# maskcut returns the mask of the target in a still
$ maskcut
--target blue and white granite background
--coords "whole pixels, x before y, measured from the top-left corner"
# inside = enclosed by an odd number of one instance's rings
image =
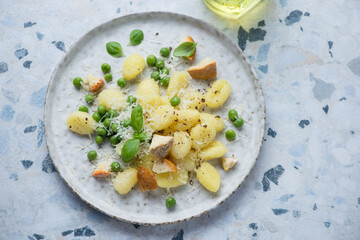
[[[360,0],[317,1],[303,0],[269,0],[259,6],[250,14],[237,21],[226,20],[215,15],[206,8],[200,0],[185,0],[177,1],[155,0],[126,1],[72,0],[54,1],[26,0],[10,1],[0,0],[0,180],[0,239],[66,239],[175,239],[360,239],[360,26]],[[158,227],[147,227],[134,225],[115,220],[89,207],[70,190],[55,170],[46,148],[42,118],[45,94],[51,74],[59,60],[68,50],[70,45],[95,26],[103,22],[125,14],[150,10],[158,10],[179,12],[203,19],[219,28],[238,44],[259,74],[264,93],[267,110],[266,136],[257,164],[243,186],[219,208],[202,217],[183,223]]]

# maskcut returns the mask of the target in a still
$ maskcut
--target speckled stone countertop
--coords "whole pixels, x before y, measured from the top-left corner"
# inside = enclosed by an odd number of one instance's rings
[[[269,0],[238,21],[227,20],[215,15],[206,8],[200,0],[167,1],[163,0],[119,1],[76,0],[52,1],[10,1],[0,0],[0,119],[0,239],[80,239],[215,239],[360,239],[360,78],[360,2],[356,0],[341,0],[337,1]],[[258,73],[264,91],[267,114],[265,140],[257,163],[242,187],[221,206],[202,217],[183,223],[158,227],[149,227],[134,225],[115,220],[89,207],[70,190],[56,171],[48,154],[44,138],[43,111],[46,89],[52,72],[60,59],[74,42],[93,27],[110,19],[130,13],[151,10],[171,11],[187,14],[204,20],[218,27],[240,47]]]

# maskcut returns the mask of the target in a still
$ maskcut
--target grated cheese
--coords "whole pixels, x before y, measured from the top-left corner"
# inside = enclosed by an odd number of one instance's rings
[[[86,148],[80,145],[76,145],[76,147],[80,149],[80,151],[84,150]]]
[[[105,198],[105,202],[108,203],[112,208],[114,204],[112,204],[114,203],[110,201],[112,200],[106,199]]]
[[[75,169],[71,167],[70,169],[73,174],[73,175],[77,176],[76,170]]]

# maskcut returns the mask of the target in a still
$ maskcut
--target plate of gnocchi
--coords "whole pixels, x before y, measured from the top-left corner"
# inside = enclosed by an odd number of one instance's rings
[[[256,75],[239,48],[221,32],[203,21],[181,14],[162,12],[145,12],[119,17],[94,28],[71,47],[55,69],[49,84],[44,112],[45,134],[50,155],[58,172],[71,189],[83,200],[93,207],[110,216],[128,222],[145,225],[159,225],[184,221],[204,214],[218,206],[234,193],[245,180],[256,162],[263,141],[265,118],[264,100],[261,87]]]

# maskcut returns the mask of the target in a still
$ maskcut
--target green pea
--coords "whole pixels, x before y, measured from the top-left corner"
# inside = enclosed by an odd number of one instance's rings
[[[121,166],[119,162],[112,162],[111,165],[111,170],[114,172],[119,172],[121,170]]]
[[[170,104],[175,107],[176,105],[177,107],[180,103],[180,98],[175,96],[170,99]]]
[[[169,74],[169,69],[165,67],[161,69],[161,73],[164,74],[170,75]]]
[[[101,119],[101,115],[97,112],[95,112],[92,116],[93,119],[97,122],[99,122]]]
[[[115,133],[117,133],[119,128],[119,124],[115,123],[114,122],[111,126],[112,131]]]
[[[132,95],[130,95],[128,96],[126,101],[131,104],[135,103],[137,99],[135,99],[137,98]]]
[[[163,57],[168,57],[170,53],[170,50],[168,48],[164,47],[165,48],[161,48],[160,51],[160,55]]]
[[[165,62],[163,60],[157,59],[156,62],[156,64],[155,64],[158,69],[162,69],[165,65]]]
[[[157,58],[155,57],[157,56],[151,55],[148,56],[146,61],[148,65],[152,67],[155,66]]]
[[[155,80],[156,81],[160,79],[160,72],[158,71],[153,71],[151,74],[151,78]]]
[[[94,102],[94,96],[91,94],[87,94],[85,97],[86,102],[89,103],[89,104]]]
[[[125,119],[127,120],[124,120],[122,125],[127,128],[128,127],[131,125],[131,120],[129,119]]]
[[[83,112],[87,112],[88,114],[88,107],[84,105],[83,105],[79,107],[79,111]]]
[[[118,138],[114,136],[111,136],[110,139],[110,143],[113,145],[117,145],[119,142]]]
[[[101,145],[103,143],[104,139],[102,136],[98,135],[95,137],[95,142],[99,145]]]
[[[117,137],[119,142],[121,142],[123,140],[121,136],[120,135]]]
[[[87,156],[90,161],[95,160],[97,156],[97,152],[94,150],[92,150],[88,152],[87,155]]]
[[[110,72],[111,68],[111,66],[107,63],[103,63],[101,66],[101,68],[103,72],[104,74],[105,72],[105,74]]]
[[[167,208],[171,208],[175,207],[176,203],[176,202],[175,198],[171,197],[167,197],[166,200],[166,204]]]
[[[170,78],[166,76],[167,77],[163,77],[159,82],[161,86],[167,87],[169,84]]]
[[[238,118],[238,114],[236,110],[233,109],[228,112],[228,116],[231,121],[234,121]]]
[[[96,130],[97,134],[102,136],[106,136],[107,132],[105,128],[103,127],[97,127]]]
[[[239,118],[234,121],[234,126],[238,128],[241,128],[243,126],[244,122],[245,121],[241,118]]]
[[[230,140],[234,140],[236,138],[236,134],[234,130],[227,130],[225,133],[227,139]]]
[[[142,132],[140,133],[134,133],[133,138],[135,139],[139,139],[140,141],[141,142],[145,142],[147,137],[146,133]]]
[[[127,82],[128,81],[124,79],[126,78],[121,78],[117,80],[117,83],[119,87],[124,88],[126,86]]]
[[[105,118],[103,122],[103,125],[107,128],[109,128],[111,124],[111,120],[109,118]]]
[[[117,111],[113,109],[111,109],[107,112],[107,116],[110,118],[113,118],[118,116],[119,115]]]
[[[106,73],[104,77],[107,82],[108,82],[112,81],[113,77],[111,73]]]
[[[101,115],[105,115],[107,111],[106,112],[106,107],[102,105],[99,105],[97,109],[99,114]]]
[[[78,77],[77,77],[73,79],[73,85],[76,87],[81,87],[81,82],[83,82],[82,78]]]

